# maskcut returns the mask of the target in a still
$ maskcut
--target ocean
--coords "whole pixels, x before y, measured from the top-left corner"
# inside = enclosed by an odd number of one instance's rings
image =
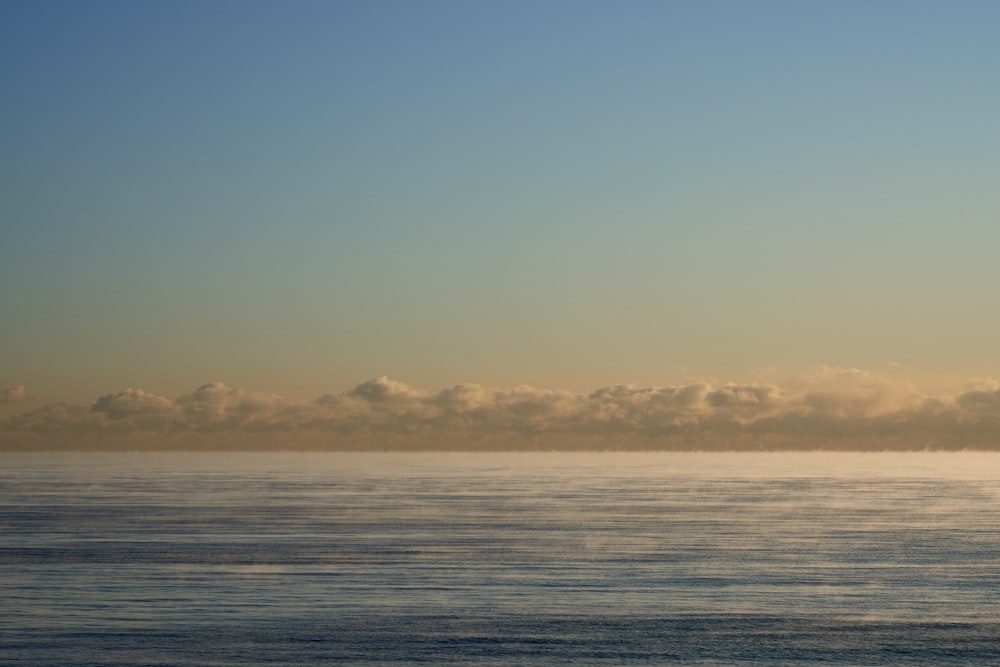
[[[255,665],[1000,665],[1000,529],[1000,454],[968,453],[241,453],[50,453],[0,454],[0,665],[110,666]]]

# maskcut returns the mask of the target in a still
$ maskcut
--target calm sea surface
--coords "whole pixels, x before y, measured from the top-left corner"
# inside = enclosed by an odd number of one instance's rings
[[[955,454],[69,454],[0,454],[0,665],[659,665],[1000,665],[1000,454]]]

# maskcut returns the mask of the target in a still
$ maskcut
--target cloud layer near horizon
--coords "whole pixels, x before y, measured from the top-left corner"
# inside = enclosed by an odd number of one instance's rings
[[[11,415],[0,423],[0,449],[148,449],[152,448],[219,449],[689,449],[718,450],[777,449],[1000,449],[1000,385],[989,380],[953,396],[927,396],[912,388],[858,369],[824,369],[815,377],[789,388],[770,384],[693,384],[657,387],[614,385],[583,394],[522,386],[505,389],[463,384],[430,393],[384,377],[367,381],[341,394],[327,394],[311,401],[245,391],[217,383],[209,383],[175,399],[132,388],[99,397],[89,405],[53,404]],[[4,397],[17,400],[25,396],[20,386]]]

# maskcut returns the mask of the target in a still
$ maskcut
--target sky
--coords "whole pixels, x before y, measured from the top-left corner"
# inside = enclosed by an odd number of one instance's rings
[[[461,428],[491,423],[490,438],[508,433],[594,433],[591,409],[600,391],[693,392],[695,410],[670,423],[704,424],[710,416],[746,424],[778,415],[848,418],[831,405],[863,399],[852,416],[948,415],[961,422],[1000,418],[984,408],[996,394],[1000,225],[1000,134],[997,130],[1000,5],[994,2],[705,0],[545,1],[91,1],[13,0],[0,4],[0,189],[0,446],[108,437],[109,429],[207,433],[191,420],[198,395],[223,400],[213,429],[266,404],[268,425],[340,424],[385,433],[440,426],[449,391],[478,386],[489,406],[529,405],[513,422],[463,402]],[[568,396],[573,425],[527,419],[541,396]],[[726,388],[758,396],[754,415],[722,412]],[[648,438],[662,432],[633,420],[627,433]],[[953,430],[922,441],[966,442]],[[380,401],[393,395],[391,420]]]

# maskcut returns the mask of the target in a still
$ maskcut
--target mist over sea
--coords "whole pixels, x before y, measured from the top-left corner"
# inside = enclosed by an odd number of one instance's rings
[[[588,665],[979,665],[1000,663],[1000,627],[995,610],[1000,591],[1000,454],[992,453],[289,453],[68,453],[0,454],[0,664],[5,665]]]

